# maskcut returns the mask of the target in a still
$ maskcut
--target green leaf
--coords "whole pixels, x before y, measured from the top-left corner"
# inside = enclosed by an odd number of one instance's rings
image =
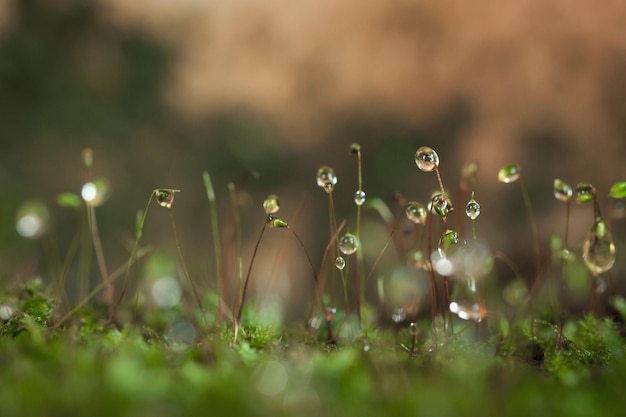
[[[57,196],[57,204],[62,207],[72,208],[76,208],[80,207],[82,203],[82,199],[76,194],[69,192],[65,192]]]
[[[626,181],[622,181],[614,184],[611,188],[609,193],[609,197],[615,198],[618,199],[625,198],[626,196]]]

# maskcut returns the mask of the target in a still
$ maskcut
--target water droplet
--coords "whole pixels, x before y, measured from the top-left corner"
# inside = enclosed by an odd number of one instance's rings
[[[6,305],[2,305],[1,307],[0,305],[0,320],[8,321],[13,315],[13,310],[10,306]]]
[[[268,217],[266,221],[266,226],[272,228],[284,228],[288,227],[288,223],[281,219],[272,215],[268,215]]]
[[[355,143],[351,144],[349,149],[351,154],[358,154],[360,151],[360,146],[358,143]]]
[[[18,210],[16,218],[16,231],[22,236],[29,239],[37,239],[44,235],[47,229],[49,217],[49,212],[47,207],[42,203],[34,200],[24,203]]]
[[[181,190],[165,189],[155,189],[155,194],[156,202],[161,206],[169,209],[173,206],[174,198],[175,193]]]
[[[335,261],[335,265],[337,269],[342,270],[345,268],[346,264],[346,262],[344,258],[340,256],[338,256]]]
[[[568,202],[571,198],[573,194],[572,187],[567,183],[559,179],[555,179],[553,183],[553,190],[555,198],[559,200],[564,202]]]
[[[409,325],[409,328],[411,336],[416,336],[417,334],[417,329],[416,324],[415,322],[411,322]]]
[[[458,233],[452,230],[446,230],[438,242],[438,247],[440,251],[446,254],[449,252],[452,247],[459,244],[459,237]]]
[[[263,208],[267,214],[273,214],[279,211],[280,207],[279,200],[277,196],[275,195],[270,195],[264,200],[263,204]]]
[[[592,201],[595,199],[596,191],[595,187],[591,184],[587,183],[580,183],[576,185],[575,194],[575,200],[578,204]]]
[[[331,321],[336,313],[336,308],[332,306],[326,306],[324,312],[324,317],[326,321]]]
[[[440,217],[445,218],[447,214],[454,210],[453,205],[449,197],[444,194],[438,193],[433,196],[430,204],[429,205],[429,209],[437,213]]]
[[[479,204],[474,198],[474,193],[472,193],[472,196],[470,200],[467,204],[465,210],[466,215],[472,220],[474,220],[480,215],[481,211],[481,209]]]
[[[354,253],[358,250],[359,246],[359,242],[358,238],[354,235],[348,232],[339,238],[339,248],[342,253],[346,255],[349,255]]]
[[[416,151],[415,158],[415,162],[419,169],[425,172],[430,172],[436,169],[439,165],[439,157],[437,153],[431,148],[426,146],[422,146]]]
[[[327,166],[323,166],[318,169],[317,176],[317,185],[322,188],[327,192],[332,192],[338,180],[335,174],[333,169]]]
[[[511,183],[516,181],[519,179],[521,171],[519,165],[515,164],[511,164],[499,170],[498,177],[498,181],[504,183]]]
[[[423,205],[417,202],[412,201],[407,204],[406,208],[405,213],[408,219],[412,222],[416,224],[425,224],[427,216],[427,212]]]
[[[396,323],[399,323],[406,319],[406,313],[403,308],[395,308],[393,312],[392,317],[392,321]]]
[[[454,266],[450,259],[447,258],[444,253],[438,250],[434,250],[431,255],[431,262],[435,270],[439,275],[446,276],[451,276],[454,271]]]
[[[479,240],[478,241],[470,240],[463,248],[462,259],[462,263],[460,266],[465,274],[470,276],[475,279],[481,278],[489,274],[493,268],[494,263],[494,259],[487,245]]]
[[[585,263],[595,277],[611,269],[615,261],[615,246],[610,232],[604,220],[598,216],[591,229],[587,234],[584,241],[582,251],[582,255]]]
[[[455,314],[460,318],[464,320],[471,320],[477,322],[481,322],[486,316],[486,310],[483,304],[478,302],[466,304],[454,301],[450,303],[449,307],[451,312]]]
[[[355,193],[354,197],[354,201],[356,205],[360,206],[363,205],[366,200],[366,196],[365,192],[361,190],[357,190]]]
[[[102,205],[108,198],[110,194],[110,189],[108,180],[101,178],[88,182],[84,184],[81,190],[81,196],[87,205],[94,207]]]

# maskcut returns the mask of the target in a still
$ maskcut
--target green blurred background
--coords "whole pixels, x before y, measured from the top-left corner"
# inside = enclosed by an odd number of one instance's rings
[[[0,209],[0,276],[5,282],[46,273],[42,244],[17,236],[14,215],[25,200],[38,199],[49,205],[54,238],[62,254],[76,230],[77,214],[55,204],[57,194],[68,191],[78,193],[84,181],[80,152],[88,147],[95,151],[94,175],[110,179],[112,198],[96,211],[110,270],[126,261],[132,243],[136,216],[155,187],[181,188],[174,209],[189,267],[205,288],[214,285],[208,205],[200,174],[208,169],[216,185],[222,225],[228,217],[228,181],[242,185],[241,209],[246,265],[264,215],[260,205],[267,194],[278,194],[282,204],[281,217],[295,225],[317,263],[328,238],[327,198],[314,182],[319,165],[332,165],[339,177],[336,196],[338,218],[354,221],[353,193],[356,189],[356,160],[348,151],[349,144],[359,141],[363,149],[364,189],[369,197],[382,197],[395,212],[394,192],[425,203],[436,184],[434,176],[416,170],[413,153],[421,145],[430,145],[439,153],[444,184],[454,191],[462,164],[476,160],[480,166],[476,196],[483,209],[476,228],[494,247],[508,253],[524,268],[531,258],[528,225],[518,187],[497,184],[497,169],[513,161],[521,164],[532,198],[545,251],[550,233],[562,231],[564,206],[552,197],[552,180],[558,177],[573,184],[583,180],[597,185],[603,206],[608,211],[607,191],[613,182],[625,179],[626,125],[626,2],[611,0],[596,8],[583,1],[536,1],[502,5],[483,0],[468,2],[396,1],[293,2],[288,1],[87,1],[3,0],[0,4],[0,180],[4,196]],[[159,250],[176,253],[167,215],[153,207],[143,240]],[[283,291],[295,293],[308,271],[304,256],[295,247],[277,274],[292,284]],[[592,221],[589,207],[572,208],[572,247],[578,248]],[[259,275],[272,274],[278,240],[269,240],[258,267]],[[612,223],[617,242],[623,242],[626,229],[622,221]],[[623,267],[619,244],[615,278]],[[373,236],[371,244],[377,250],[384,242]]]

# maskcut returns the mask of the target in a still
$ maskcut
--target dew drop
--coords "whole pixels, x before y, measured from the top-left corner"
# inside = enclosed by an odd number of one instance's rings
[[[452,230],[447,230],[441,237],[438,243],[438,249],[443,253],[447,254],[450,249],[455,246],[459,244],[459,237],[458,233]]]
[[[519,179],[521,171],[519,165],[515,164],[510,164],[501,169],[498,174],[498,181],[504,183],[511,183],[516,181]]]
[[[587,234],[583,243],[582,253],[583,259],[585,263],[593,275],[597,276],[611,269],[615,262],[615,246],[610,232],[607,227],[606,223],[603,218],[598,217],[590,230]]]
[[[333,169],[327,166],[323,166],[318,169],[317,176],[317,185],[322,188],[329,193],[333,191],[334,187],[337,183],[338,180]]]
[[[358,238],[354,235],[348,232],[339,238],[339,248],[342,253],[346,255],[350,255],[354,253],[358,250],[359,246],[359,242]]]
[[[174,198],[175,193],[181,190],[165,189],[156,189],[155,194],[156,202],[161,206],[169,209],[173,206]]]
[[[486,316],[486,312],[485,308],[483,304],[478,302],[466,304],[455,301],[450,303],[449,307],[451,312],[455,314],[460,318],[464,320],[471,320],[477,322],[481,322]]]
[[[553,190],[555,198],[559,200],[564,202],[568,202],[571,198],[573,194],[573,190],[571,186],[567,183],[559,179],[555,179],[553,185]]]
[[[345,260],[342,256],[338,256],[335,261],[335,265],[337,269],[342,270],[344,269],[346,265],[346,261]]]
[[[422,146],[416,151],[415,158],[415,162],[419,169],[425,172],[430,172],[436,169],[439,165],[439,157],[437,153],[431,148],[426,146]]]
[[[397,308],[393,310],[392,317],[391,317],[393,322],[398,323],[402,322],[406,317],[406,313],[403,308]]]
[[[412,201],[407,204],[406,208],[405,213],[408,219],[412,222],[416,224],[425,224],[427,216],[427,212],[423,205],[417,202]]]
[[[0,308],[0,320],[6,321],[10,319],[13,315],[13,310],[10,306],[6,305],[1,305]]]
[[[110,189],[108,180],[101,178],[88,182],[84,184],[81,190],[81,196],[87,205],[94,207],[102,205],[108,198],[110,194]]]
[[[466,215],[472,220],[474,220],[480,215],[481,211],[481,209],[479,204],[474,198],[474,193],[472,193],[472,196],[470,200],[467,204],[465,210]]]
[[[591,184],[587,183],[580,183],[576,185],[575,194],[575,201],[579,204],[593,201],[595,199],[596,191],[595,187]]]
[[[434,212],[438,214],[442,218],[446,218],[447,214],[454,210],[453,205],[449,197],[444,194],[438,193],[433,196],[430,204],[429,205],[429,209]]]
[[[409,325],[409,328],[411,336],[416,336],[417,334],[417,329],[416,324],[415,322],[411,322]]]
[[[354,197],[354,201],[357,206],[360,206],[364,204],[366,200],[366,196],[365,192],[361,190],[357,190],[355,193]]]
[[[16,218],[16,230],[21,236],[30,239],[37,239],[44,235],[47,229],[49,217],[49,212],[47,207],[42,203],[34,200],[24,203],[18,210]]]
[[[264,200],[263,205],[263,207],[264,211],[268,214],[273,214],[278,212],[280,208],[279,200],[277,196],[278,195],[270,195]]]

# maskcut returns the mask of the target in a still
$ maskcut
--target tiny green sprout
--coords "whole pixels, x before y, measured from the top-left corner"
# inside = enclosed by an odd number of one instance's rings
[[[613,198],[618,199],[626,198],[626,181],[622,181],[614,184],[611,188],[609,193],[609,197]]]
[[[277,196],[275,195],[270,195],[264,200],[263,205],[264,211],[268,214],[274,214],[278,212],[280,208],[279,200]]]
[[[170,189],[156,189],[154,191],[156,202],[162,207],[170,209],[172,206],[174,201],[174,197],[176,192],[180,192],[180,190]]]
[[[415,224],[426,224],[427,212],[423,205],[417,202],[412,201],[407,204],[405,211],[406,216],[409,220]]]
[[[438,193],[433,196],[430,204],[429,205],[430,210],[435,212],[442,218],[446,218],[447,214],[451,212],[454,208],[452,203],[449,197],[445,194]]]
[[[516,164],[511,164],[502,168],[498,173],[498,181],[502,183],[506,183],[506,184],[514,182],[518,180],[521,174],[520,166]]]
[[[555,179],[553,183],[553,191],[555,198],[561,201],[566,202],[570,201],[570,200],[573,195],[573,190],[571,186],[567,183],[559,179]]]
[[[351,154],[358,154],[360,151],[360,144],[356,143],[352,143],[354,144],[351,144],[349,149]]]
[[[327,166],[323,166],[318,169],[316,180],[319,187],[323,188],[326,192],[331,193],[336,185],[338,180],[333,169]]]
[[[348,232],[341,237],[340,237],[338,242],[340,251],[345,255],[349,255],[355,253],[358,249],[360,245],[359,241],[356,235]]]
[[[277,217],[270,215],[269,215],[266,221],[266,226],[270,227],[271,228],[286,228],[288,227],[288,223],[281,219]]]
[[[576,185],[575,194],[575,201],[579,204],[593,201],[595,199],[596,191],[595,187],[591,184],[587,183],[580,183]]]
[[[80,196],[74,193],[67,192],[57,195],[57,204],[62,207],[71,208],[76,208],[80,207],[82,203]]]
[[[435,170],[439,165],[439,157],[437,153],[432,148],[425,146],[421,146],[416,152],[415,156],[415,160],[417,167],[421,170],[425,172],[430,172]]]

